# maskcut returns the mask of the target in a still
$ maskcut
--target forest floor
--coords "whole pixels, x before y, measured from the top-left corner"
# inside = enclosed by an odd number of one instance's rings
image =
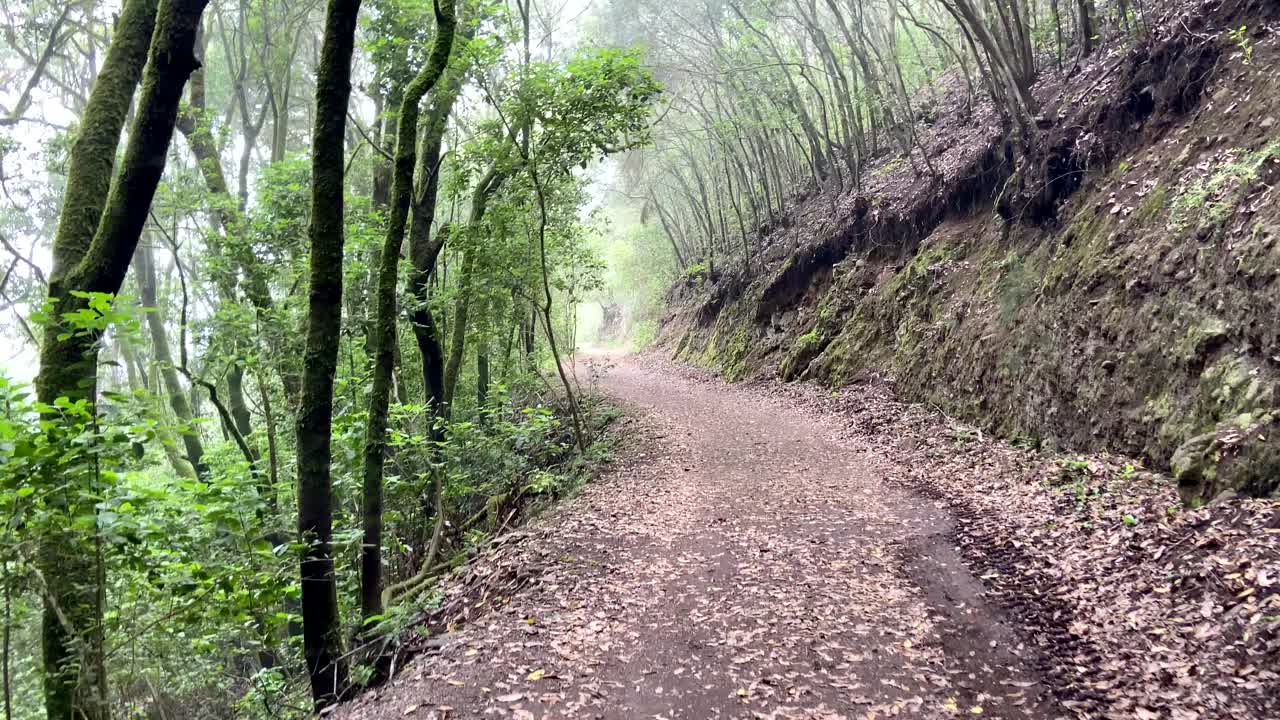
[[[337,716],[359,720],[402,718],[710,718],[1067,717],[1201,718],[1267,710],[1272,671],[1253,667],[1241,676],[1237,658],[1274,652],[1274,617],[1242,635],[1188,639],[1147,638],[1169,633],[1166,602],[1178,602],[1178,588],[1143,592],[1140,603],[1109,587],[1107,548],[1151,545],[1126,519],[1096,542],[1093,522],[1056,525],[1045,515],[1082,512],[1078,503],[1063,510],[1062,492],[1025,479],[1048,468],[1037,454],[973,436],[955,445],[954,426],[869,388],[848,399],[812,386],[736,385],[647,356],[599,356],[592,361],[601,389],[628,408],[617,460],[604,477],[527,528],[500,540],[451,582],[433,627],[440,631],[394,681],[338,709]],[[1262,503],[1222,530],[1207,529],[1213,554],[1179,559],[1224,567],[1242,557],[1254,564],[1252,601],[1273,604],[1269,530],[1277,506]],[[1140,472],[1132,491],[1109,489],[1124,501],[1166,502],[1157,484]],[[995,504],[989,511],[946,488],[973,473],[989,479],[968,485]],[[1064,583],[1045,582],[1046,565],[1093,573]],[[1236,527],[1269,543],[1262,551],[1231,534]],[[1091,517],[1115,510],[1105,503],[1088,507]],[[858,416],[840,412],[843,401],[857,404]],[[1186,664],[1185,671],[1171,670],[1165,656]],[[1212,612],[1240,611],[1212,604]]]

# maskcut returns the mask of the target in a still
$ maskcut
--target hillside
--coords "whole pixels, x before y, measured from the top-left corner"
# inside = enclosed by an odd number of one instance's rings
[[[1049,448],[1119,451],[1172,470],[1188,503],[1199,503],[1231,490],[1262,496],[1280,488],[1280,433],[1274,432],[1277,384],[1280,380],[1280,283],[1280,209],[1271,186],[1280,174],[1280,94],[1273,68],[1280,59],[1276,4],[1242,0],[1181,5],[1145,34],[1060,74],[1048,72],[1033,90],[1043,110],[1032,152],[1017,154],[987,103],[965,114],[959,88],[950,94],[934,124],[920,134],[942,181],[931,183],[920,172],[922,158],[883,157],[867,171],[861,192],[815,194],[792,204],[784,222],[762,229],[757,262],[688,275],[671,290],[659,341],[679,358],[717,369],[733,380],[770,375],[840,385],[871,376],[889,376],[901,398],[931,404],[1000,434]]]

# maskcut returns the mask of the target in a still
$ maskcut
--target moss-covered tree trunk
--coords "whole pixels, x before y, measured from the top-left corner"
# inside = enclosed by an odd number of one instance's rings
[[[445,412],[451,414],[451,408],[460,374],[465,351],[476,262],[476,253],[474,248],[469,247],[464,250],[452,315],[449,319],[451,336],[444,374],[444,398]]]
[[[435,0],[437,31],[427,63],[406,88],[398,116],[397,145],[394,160],[388,224],[381,255],[376,298],[376,319],[372,334],[373,373],[363,458],[363,535],[361,567],[361,597],[363,618],[382,614],[381,589],[381,558],[384,461],[389,403],[395,368],[397,309],[396,294],[399,265],[412,199],[420,107],[423,97],[434,88],[447,68],[453,46],[456,22],[453,0]]]
[[[437,442],[445,437],[440,415],[445,407],[445,358],[439,330],[431,310],[430,284],[437,260],[448,239],[451,228],[446,225],[433,236],[432,231],[438,195],[443,140],[452,109],[460,92],[471,58],[467,46],[474,30],[469,18],[463,18],[454,44],[455,52],[445,76],[433,95],[428,111],[415,173],[417,178],[411,211],[410,242],[411,273],[409,277],[410,317],[420,357],[420,366],[430,414],[430,437]],[[423,513],[435,515],[435,523],[425,559],[416,575],[389,587],[383,593],[385,602],[415,594],[429,578],[442,541],[445,516],[441,491],[443,484],[438,471],[433,473],[431,501],[423,503]]]
[[[163,170],[183,87],[196,64],[193,51],[196,29],[206,0],[164,0],[158,7],[153,0],[128,0],[124,5],[109,53],[92,91],[69,162],[67,187],[53,251],[54,265],[48,286],[53,318],[60,319],[86,307],[86,300],[76,293],[117,293],[121,287]],[[97,720],[108,717],[102,615],[104,578],[95,538],[86,536],[71,519],[92,511],[96,499],[83,492],[90,479],[51,468],[40,479],[50,491],[46,499],[52,515],[66,519],[42,539],[39,562],[47,587],[43,627],[43,652],[47,717],[51,720]],[[95,402],[98,334],[73,331],[56,321],[47,325],[36,385],[39,400],[50,405],[59,397]],[[143,84],[120,171],[111,179],[121,132],[140,76]],[[50,443],[61,443],[63,427],[54,426]]]
[[[442,157],[441,153],[450,115],[459,95],[471,61],[471,54],[465,50],[473,35],[473,26],[469,18],[464,18],[458,31],[454,57],[433,96],[427,112],[416,173],[417,179],[411,210],[410,251],[411,270],[408,283],[411,309],[409,313],[419,354],[422,377],[433,419],[432,428],[433,437],[440,437],[435,421],[444,406],[445,390],[445,357],[439,329],[432,314],[430,284],[437,260],[448,239],[450,229],[444,228],[433,236],[432,231],[437,204]]]
[[[351,89],[351,66],[360,0],[328,0],[316,84],[315,123],[312,140],[311,216],[308,230],[311,252],[309,262],[310,287],[301,394],[297,420],[298,530],[304,549],[301,561],[302,604],[304,651],[314,703],[318,710],[336,701],[347,686],[331,544],[333,513],[331,466],[331,441],[334,385],[341,326],[344,234],[345,128]]]

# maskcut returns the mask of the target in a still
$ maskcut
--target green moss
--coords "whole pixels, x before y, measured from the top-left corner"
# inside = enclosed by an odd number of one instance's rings
[[[1043,293],[1055,295],[1066,292],[1078,279],[1094,277],[1103,270],[1105,250],[1108,246],[1113,222],[1113,215],[1087,206],[1074,216],[1055,255],[1048,261],[1041,286]]]
[[[698,366],[718,371],[729,381],[735,381],[744,377],[748,369],[746,361],[750,344],[750,335],[751,321],[745,318],[735,318],[731,312],[722,312],[701,352],[694,356],[691,350],[683,358]]]
[[[1243,360],[1238,358],[1230,357],[1212,365],[1205,370],[1201,378],[1202,386],[1207,392],[1210,399],[1216,404],[1222,407],[1229,407],[1233,405],[1233,397],[1238,397],[1239,391],[1249,383],[1250,377],[1248,369]]]
[[[1144,198],[1134,217],[1140,224],[1145,225],[1165,209],[1167,201],[1168,189],[1164,184],[1160,183],[1152,188]]]
[[[797,337],[789,354],[784,358],[779,367],[780,375],[785,379],[794,379],[799,377],[822,352],[828,343],[828,336],[819,323],[805,333]]]
[[[1025,259],[1012,250],[1001,264],[1002,270],[996,296],[1000,318],[1003,322],[1008,323],[1015,317],[1026,299],[1036,289],[1038,278]]]
[[[914,291],[927,290],[931,283],[930,270],[945,263],[953,258],[955,249],[944,243],[937,243],[925,248],[921,248],[906,266],[894,275],[885,286],[885,291],[893,297],[904,291]]]
[[[1149,397],[1145,400],[1143,417],[1141,418],[1145,421],[1161,421],[1167,418],[1171,415],[1173,410],[1172,403],[1167,390],[1165,390],[1158,395],[1153,397]]]
[[[1177,345],[1178,351],[1178,356],[1186,362],[1192,363],[1202,359],[1206,352],[1226,337],[1229,327],[1225,322],[1216,317],[1208,316],[1189,328]]]
[[[821,324],[827,323],[834,319],[834,310],[827,301],[830,296],[829,296],[819,305],[817,313],[818,322]]]
[[[851,358],[848,344],[844,342],[834,342],[828,345],[819,359],[820,365],[829,382],[835,385],[847,384],[852,376],[851,363]]]

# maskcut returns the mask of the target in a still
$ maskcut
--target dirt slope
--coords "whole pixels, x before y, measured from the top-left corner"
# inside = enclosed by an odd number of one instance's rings
[[[464,580],[446,602],[456,619],[470,617],[470,623],[445,637],[443,648],[419,658],[393,684],[339,711],[346,718],[456,717],[709,718],[858,718],[903,712],[919,717],[947,717],[969,713],[995,717],[1050,717],[1042,702],[1035,655],[1004,625],[1000,612],[983,602],[980,583],[965,570],[949,538],[953,522],[946,512],[904,488],[884,485],[887,459],[840,436],[841,423],[714,381],[701,381],[627,361],[607,372],[605,389],[643,412],[630,452],[613,474],[470,570],[472,575],[514,579],[484,599]]]

